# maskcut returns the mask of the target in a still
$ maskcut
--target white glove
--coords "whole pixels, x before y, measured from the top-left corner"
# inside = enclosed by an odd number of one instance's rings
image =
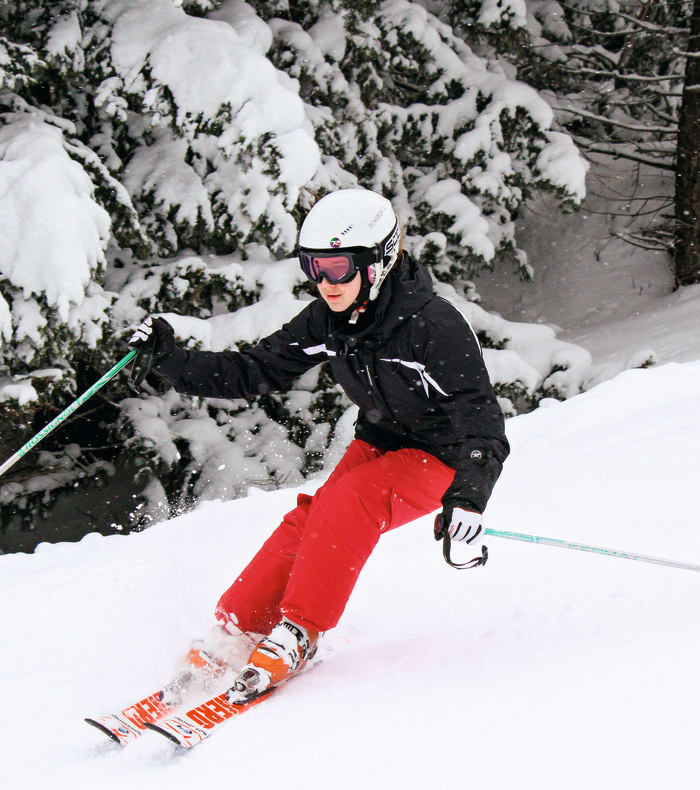
[[[164,318],[148,316],[137,328],[129,340],[129,346],[140,352],[133,362],[130,377],[130,383],[133,389],[138,390],[149,372],[153,364],[158,362],[169,355],[175,349],[174,330]]]
[[[452,540],[464,542],[471,545],[479,543],[483,538],[485,531],[484,520],[483,515],[473,511],[455,507],[450,510],[446,509],[443,513],[443,523],[447,523],[447,530]]]
[[[153,320],[152,316],[148,316],[137,328],[127,343],[132,346],[137,346],[149,343],[149,341],[153,332]]]

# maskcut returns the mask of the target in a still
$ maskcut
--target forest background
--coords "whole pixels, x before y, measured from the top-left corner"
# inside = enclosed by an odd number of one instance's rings
[[[328,190],[359,185],[380,191],[394,202],[406,230],[405,247],[431,269],[438,291],[463,312],[478,333],[505,414],[532,410],[545,398],[568,398],[597,383],[602,375],[586,349],[561,337],[577,294],[559,301],[560,317],[542,313],[543,293],[584,289],[586,272],[608,266],[636,284],[619,302],[619,290],[578,323],[634,309],[643,291],[660,295],[700,283],[700,140],[700,0],[519,0],[264,2],[197,0],[0,1],[0,458],[8,457],[125,353],[128,334],[148,313],[166,313],[182,342],[195,349],[242,348],[275,329],[314,297],[292,257],[298,226],[311,205]],[[295,484],[333,464],[347,442],[355,411],[322,367],[301,378],[290,392],[258,398],[254,403],[183,398],[151,378],[138,398],[122,374],[0,480],[0,551],[31,551],[39,541],[76,539],[87,532],[139,529],[206,500],[234,498],[254,488]],[[642,347],[624,366],[653,365],[654,353]]]

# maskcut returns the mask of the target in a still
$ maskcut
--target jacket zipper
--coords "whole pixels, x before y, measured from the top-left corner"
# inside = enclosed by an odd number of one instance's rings
[[[406,435],[407,431],[398,421],[390,405],[378,387],[374,383],[370,370],[370,365],[369,360],[358,351],[357,356],[360,369],[366,376],[369,384],[371,396],[375,403],[379,404],[384,412],[390,417],[395,426],[400,429],[400,435]]]

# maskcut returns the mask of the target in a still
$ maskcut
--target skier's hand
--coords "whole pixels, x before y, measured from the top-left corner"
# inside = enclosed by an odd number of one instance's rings
[[[130,381],[132,388],[138,391],[149,372],[154,361],[156,362],[171,353],[175,346],[174,331],[171,325],[163,318],[149,316],[139,325],[129,340],[129,346],[140,351],[134,360],[131,370]]]
[[[474,510],[458,507],[444,507],[441,513],[436,516],[434,528],[436,539],[441,539],[446,529],[452,540],[464,542],[471,545],[475,545],[481,541],[485,532],[484,520],[483,515]]]
[[[148,316],[137,328],[127,343],[133,348],[143,348],[152,344],[156,346],[160,345],[159,341],[173,339],[174,343],[174,331],[172,327],[165,319],[158,317]]]

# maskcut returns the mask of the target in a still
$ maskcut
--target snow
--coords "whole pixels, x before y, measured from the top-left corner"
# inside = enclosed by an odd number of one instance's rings
[[[115,65],[126,81],[133,80],[147,64],[155,78],[170,90],[178,110],[178,123],[185,125],[200,116],[213,119],[226,104],[236,121],[234,138],[240,135],[251,141],[267,132],[287,133],[302,125],[304,112],[301,98],[280,81],[281,76],[263,54],[256,34],[250,28],[242,14],[234,19],[245,24],[240,38],[229,22],[206,20],[189,16],[167,0],[108,0],[104,14],[114,25],[112,55]]]
[[[310,27],[308,32],[319,51],[328,56],[332,57],[336,62],[340,62],[344,57],[347,45],[346,32],[342,20],[337,16],[329,12],[325,12],[315,24]]]
[[[631,315],[614,320],[608,320],[592,326],[580,327],[567,332],[570,341],[591,350],[595,360],[590,385],[595,384],[616,375],[621,369],[636,366],[642,358],[651,358],[654,362],[691,361],[700,358],[700,284],[682,288],[672,293],[648,300]],[[639,348],[636,352],[627,357],[630,348]]]
[[[15,113],[4,116],[6,123],[0,129],[0,226],[3,232],[0,248],[0,280],[6,280],[28,299],[34,295],[43,296],[50,307],[55,307],[61,319],[66,322],[70,306],[83,302],[87,286],[96,269],[104,263],[104,252],[110,232],[110,215],[93,200],[93,184],[84,169],[69,157],[65,149],[62,130],[29,113]],[[38,332],[40,325],[36,323],[30,330],[25,327],[25,335]]]
[[[674,291],[671,259],[664,253],[640,249],[623,240],[626,234],[633,236],[645,219],[635,215],[640,204],[660,209],[673,187],[673,174],[652,172],[623,161],[594,162],[587,176],[589,184],[588,195],[581,210],[565,217],[551,196],[541,196],[528,202],[517,220],[516,236],[534,270],[534,281],[523,287],[504,272],[485,272],[474,279],[483,306],[511,320],[489,330],[496,340],[506,325],[522,322],[523,337],[538,342],[536,324],[553,332],[558,342],[572,344],[590,353],[589,369],[579,366],[582,388],[589,388],[649,359],[659,364],[700,360],[700,286],[687,286]],[[656,196],[643,199],[635,191],[639,181],[641,193]],[[610,213],[610,205],[618,206],[618,216]],[[622,204],[622,195],[630,202]]]
[[[80,50],[81,36],[81,29],[78,13],[74,11],[61,17],[51,29],[46,42],[46,50],[48,55],[56,57],[70,53],[74,53],[74,60],[73,65],[78,71],[84,67],[84,59]]]
[[[455,221],[448,229],[450,233],[459,234],[461,243],[471,248],[486,261],[492,260],[495,254],[494,246],[487,235],[488,229],[488,222],[484,219],[476,205],[462,193],[460,183],[454,179],[443,179],[428,187],[424,194],[424,199],[436,212],[455,217]]]
[[[526,4],[525,0],[482,0],[481,7],[478,17],[478,22],[485,27],[496,26],[500,21],[509,22],[510,26],[515,28],[524,26],[527,12]]]
[[[193,217],[201,217],[207,228],[211,229],[214,224],[208,194],[199,176],[191,165],[186,162],[187,142],[183,139],[171,137],[169,133],[162,130],[157,130],[155,144],[139,147],[130,161],[122,181],[130,194],[152,194],[156,196],[155,206],[176,206],[175,221],[184,222]],[[173,244],[176,249],[176,239]]]
[[[299,93],[299,82],[274,67],[267,55],[274,32],[245,1],[228,0],[207,18],[193,17],[169,0],[104,0],[104,17],[112,24],[110,56],[117,77],[109,76],[101,83],[96,102],[110,114],[127,123],[133,102],[142,108],[140,119],[130,118],[139,137],[149,126],[142,145],[129,162],[124,183],[144,217],[144,227],[157,241],[163,254],[173,254],[179,246],[175,228],[204,224],[209,233],[219,233],[229,220],[241,238],[255,232],[256,222],[269,228],[269,240],[282,250],[294,247],[297,228],[292,213],[301,191],[321,165],[321,154]],[[161,222],[167,213],[170,222]]]
[[[491,539],[489,566],[463,575],[447,568],[432,537],[430,516],[385,537],[368,564],[339,628],[326,637],[320,666],[184,759],[153,735],[122,754],[82,723],[82,717],[113,711],[169,679],[192,638],[209,632],[215,600],[302,491],[311,492],[321,477],[298,488],[301,450],[257,408],[208,400],[187,411],[172,390],[162,397],[130,398],[121,405],[140,435],[165,462],[179,460],[178,440],[187,446],[197,496],[207,501],[192,513],[129,536],[90,534],[78,544],[41,544],[34,554],[0,556],[0,617],[4,627],[0,688],[6,712],[0,730],[5,784],[25,788],[164,786],[257,781],[266,769],[286,787],[465,787],[695,787],[696,669],[700,629],[696,621],[698,575],[655,566]],[[627,208],[640,206],[633,182],[640,178],[658,206],[672,189],[672,175],[652,176],[622,162],[588,167],[569,137],[553,130],[553,110],[541,95],[473,52],[419,5],[393,0],[381,5],[381,22],[393,39],[407,30],[436,59],[430,104],[378,105],[375,115],[397,130],[411,123],[430,139],[434,129],[467,167],[466,183],[497,202],[519,198],[509,179],[518,161],[501,150],[500,116],[524,108],[546,137],[532,175],[580,202],[589,184],[584,210],[571,218],[551,211],[552,198],[531,200],[516,222],[536,280],[524,287],[509,273],[485,274],[475,282],[485,310],[442,282],[437,287],[495,347],[483,351],[492,381],[533,395],[538,389],[573,398],[563,403],[547,397],[536,412],[507,421],[513,452],[487,511],[488,526],[700,563],[694,488],[700,390],[700,285],[670,293],[672,273],[663,260],[625,245],[638,220],[609,216],[611,196],[630,195]],[[154,262],[143,279],[108,270],[107,292],[96,281],[110,233],[110,218],[94,199],[93,172],[114,189],[121,207],[151,203],[178,223],[202,223],[209,229],[229,215],[246,241],[258,221],[274,228],[267,242],[289,250],[298,231],[292,210],[303,188],[353,183],[337,159],[321,156],[313,134],[332,117],[330,109],[303,104],[297,79],[307,79],[348,101],[347,118],[364,117],[365,108],[336,65],[348,54],[341,16],[325,15],[307,31],[281,18],[265,22],[243,0],[225,0],[204,20],[187,15],[176,0],[100,0],[107,20],[116,20],[109,54],[119,75],[104,79],[95,101],[124,124],[131,118],[127,97],[147,103],[148,141],[129,160],[120,184],[99,159],[117,156],[106,137],[99,157],[73,138],[73,124],[16,100],[0,132],[0,279],[9,285],[0,296],[0,349],[29,365],[46,338],[47,305],[73,334],[95,349],[112,300],[113,326],[140,323],[166,280],[184,301],[199,269],[219,278],[224,296],[194,315],[165,314],[188,346],[219,350],[264,337],[298,312],[309,298],[292,296],[302,276],[294,259],[272,263],[270,248],[249,243],[236,256],[182,256]],[[470,251],[488,261],[516,226],[462,194],[460,183],[437,171],[417,180],[416,192]],[[566,40],[570,34],[554,0],[484,0],[479,21],[486,25],[505,21]],[[0,502],[18,502],[30,491],[64,487],[77,476],[48,453],[37,454],[44,475],[0,486]],[[83,69],[79,15],[74,11],[56,18],[46,37],[46,55]],[[0,402],[27,405],[66,370],[49,368],[0,378]],[[349,406],[340,419],[326,458],[326,472],[338,460],[352,433],[357,410]],[[285,398],[291,414],[308,411],[319,371],[310,371]],[[276,70],[267,56],[273,41],[303,54],[300,72]],[[405,187],[393,185],[388,159],[381,160],[372,187],[398,189],[397,206],[413,212]],[[0,74],[11,89],[20,78],[5,69],[22,46],[0,44]],[[353,122],[335,131],[348,161],[359,152]],[[324,447],[330,427],[317,424],[303,451]],[[267,149],[247,167],[244,142],[258,143],[264,135]],[[261,287],[260,302],[234,310],[239,295]],[[437,231],[416,242],[447,249],[447,236]],[[464,95],[444,103],[451,79],[465,85]],[[165,497],[160,483],[150,481],[148,505]],[[370,21],[362,34],[373,40],[380,30]],[[265,493],[282,479],[291,487]],[[564,57],[553,45],[545,57]]]
[[[570,191],[574,195],[574,199],[580,203],[586,195],[586,176],[589,166],[578,150],[570,137],[559,132],[548,132],[546,135],[549,142],[538,157],[537,168],[544,179],[559,188]]]
[[[164,740],[150,734],[123,751],[81,721],[84,716],[108,713],[154,690],[172,674],[192,639],[209,633],[215,601],[302,491],[311,492],[320,479],[267,494],[255,488],[237,502],[208,502],[191,513],[129,536],[88,534],[80,543],[40,544],[35,553],[0,556],[0,612],[4,635],[0,679],[5,712],[0,728],[5,782],[21,788],[146,786],[179,789],[229,781],[248,786],[271,770],[290,788],[423,787],[548,788],[634,787],[638,790],[695,787],[695,715],[700,699],[696,681],[700,626],[696,618],[699,574],[639,562],[489,538],[490,560],[486,568],[458,573],[443,562],[429,515],[384,537],[368,562],[340,625],[326,636],[319,666],[188,754],[179,754]],[[521,532],[700,563],[695,495],[700,361],[626,372],[564,403],[545,401],[547,407],[506,422],[513,449],[486,513],[489,528]]]
[[[262,55],[267,53],[272,43],[273,36],[270,27],[258,16],[250,5],[240,0],[223,0],[219,6],[208,14],[207,19],[225,21],[235,30],[240,42],[246,46]]]

